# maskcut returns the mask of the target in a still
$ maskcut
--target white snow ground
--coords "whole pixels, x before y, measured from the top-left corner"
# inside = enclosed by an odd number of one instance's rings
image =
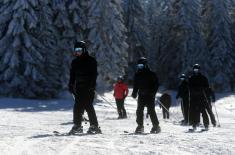
[[[231,94],[217,100],[216,105],[220,119],[221,127],[211,128],[208,132],[198,133],[186,133],[189,127],[178,125],[172,122],[179,121],[182,119],[180,108],[176,106],[170,109],[171,113],[174,117],[167,121],[162,120],[161,110],[156,105],[156,109],[162,131],[160,134],[136,135],[125,135],[124,131],[134,132],[136,125],[135,119],[136,101],[128,96],[126,102],[126,107],[128,114],[128,119],[121,120],[117,120],[117,111],[105,102],[98,101],[95,106],[98,118],[103,134],[96,135],[76,136],[56,136],[51,133],[55,130],[63,133],[69,131],[72,126],[72,98],[53,100],[31,100],[3,98],[0,99],[0,155],[65,155],[69,154],[88,155],[94,155],[98,154],[111,155],[116,154],[120,155],[131,154],[135,155],[142,154],[164,154],[168,155],[175,154],[181,155],[194,154],[199,154],[203,155],[208,154],[235,155],[235,96]],[[151,123],[150,119],[145,120],[145,131],[149,132],[151,128]],[[115,107],[111,92],[104,95],[106,99],[111,101]],[[85,132],[89,124],[83,124]]]

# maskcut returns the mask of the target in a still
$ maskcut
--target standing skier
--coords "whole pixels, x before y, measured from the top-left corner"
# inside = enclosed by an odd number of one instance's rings
[[[185,120],[181,121],[182,125],[188,125],[186,124],[190,123],[189,108],[189,91],[188,82],[186,78],[185,74],[182,74],[180,77],[181,82],[178,88],[178,93],[177,91],[176,99],[178,99],[181,104],[181,108],[183,115],[184,119]]]
[[[163,93],[159,100],[160,100],[161,104],[160,105],[159,104],[160,108],[162,108],[163,118],[165,119],[169,119],[169,111],[171,104],[171,96],[166,92],[164,93]]]
[[[127,83],[126,85],[123,81],[123,77],[121,76],[118,77],[118,81],[115,85],[114,88],[114,92],[113,96],[115,97],[117,108],[118,114],[118,116],[119,114],[118,119],[124,118],[127,118],[126,109],[125,111],[124,103],[126,96],[127,98],[128,92],[128,88]]]
[[[82,114],[85,109],[88,114],[89,119],[90,123],[90,126],[87,132],[88,133],[101,133],[101,131],[98,125],[98,123],[95,111],[93,106],[94,94],[95,96],[96,79],[98,74],[97,71],[97,63],[95,59],[89,55],[85,45],[85,41],[81,41],[76,43],[75,42],[74,50],[74,54],[73,54],[76,58],[72,61],[71,66],[70,72],[69,89],[70,92],[75,95],[75,102],[73,112],[73,119],[74,125],[71,130],[69,134],[79,133],[83,132],[83,127],[81,126],[82,118]]]
[[[196,130],[197,125],[200,123],[200,113],[202,113],[203,121],[204,126],[206,130],[208,130],[209,120],[208,116],[206,112],[207,99],[204,93],[209,87],[208,79],[203,75],[200,72],[200,66],[199,64],[195,64],[193,67],[193,75],[189,78],[189,82],[190,100],[190,111],[192,115],[192,121],[193,131]]]
[[[136,121],[138,125],[135,131],[136,133],[140,133],[144,132],[143,120],[144,114],[144,107],[147,106],[147,110],[152,122],[153,127],[152,128],[150,132],[152,133],[156,133],[160,132],[160,128],[158,119],[155,110],[155,95],[157,92],[159,86],[158,81],[158,79],[154,72],[150,71],[150,70],[147,64],[147,59],[143,57],[141,57],[138,61],[137,67],[137,71],[135,74],[134,78],[134,82],[132,96],[134,98],[136,98],[138,93],[138,101],[137,112],[136,110],[137,117]]]

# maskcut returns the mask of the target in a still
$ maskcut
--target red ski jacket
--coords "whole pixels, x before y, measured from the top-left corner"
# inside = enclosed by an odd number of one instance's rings
[[[124,99],[128,94],[128,87],[125,83],[121,82],[119,82],[115,84],[114,88],[114,92],[113,97],[114,95],[115,99]]]

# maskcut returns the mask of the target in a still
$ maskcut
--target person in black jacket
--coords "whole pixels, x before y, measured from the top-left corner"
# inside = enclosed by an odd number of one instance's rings
[[[159,100],[160,100],[160,104],[159,105],[161,109],[162,107],[163,119],[169,119],[169,110],[171,106],[171,95],[169,95],[169,92],[168,94],[166,90],[162,95]]]
[[[184,119],[185,120],[181,121],[182,125],[188,125],[186,124],[190,123],[189,108],[189,88],[187,79],[185,74],[182,74],[180,77],[181,82],[178,88],[178,93],[177,91],[176,99],[179,99],[181,103],[181,108],[183,115]]]
[[[137,112],[136,110],[137,117],[136,121],[138,125],[135,132],[138,133],[144,132],[143,120],[144,114],[144,107],[147,106],[147,110],[152,122],[153,127],[152,128],[150,132],[152,133],[156,133],[160,132],[159,122],[155,111],[155,95],[157,92],[159,86],[158,79],[154,72],[150,71],[150,70],[147,64],[147,59],[143,57],[141,57],[138,61],[137,67],[137,71],[135,74],[134,78],[134,82],[132,96],[134,98],[136,98],[138,93],[138,101]]]
[[[194,131],[199,123],[200,123],[200,113],[202,113],[203,121],[203,122],[205,129],[208,129],[209,121],[209,119],[207,113],[206,113],[207,99],[204,94],[205,92],[209,87],[208,79],[203,75],[200,72],[200,65],[196,64],[193,67],[193,74],[189,79],[190,103],[190,111],[192,115],[192,122],[193,128],[192,130]]]
[[[76,56],[76,58],[72,61],[71,66],[70,73],[69,86],[68,84],[69,90],[70,92],[75,95],[75,102],[73,112],[73,119],[74,125],[71,130],[70,133],[72,134],[78,132],[83,132],[82,126],[81,125],[82,119],[82,115],[85,109],[88,114],[89,119],[90,123],[90,127],[87,132],[90,133],[101,133],[101,131],[98,125],[98,123],[95,111],[93,106],[94,94],[95,96],[96,79],[98,74],[97,71],[97,63],[95,59],[89,55],[85,45],[85,41],[81,41],[76,43],[75,42],[74,51],[74,56]]]

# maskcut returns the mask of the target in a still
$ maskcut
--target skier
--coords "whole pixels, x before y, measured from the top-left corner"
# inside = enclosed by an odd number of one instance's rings
[[[160,98],[161,105],[160,103],[159,107],[160,106],[161,109],[162,107],[163,118],[165,119],[169,119],[169,109],[171,105],[171,97],[166,91],[165,94],[164,92]]]
[[[158,119],[155,110],[155,95],[157,91],[159,86],[158,81],[158,79],[154,72],[150,71],[150,70],[147,64],[147,59],[143,57],[141,57],[138,61],[137,67],[137,71],[135,74],[134,78],[134,82],[132,96],[134,98],[136,98],[138,93],[138,101],[137,112],[136,110],[137,117],[136,121],[138,125],[135,131],[135,133],[140,133],[144,132],[143,120],[144,114],[144,107],[147,106],[148,113],[150,116],[152,123],[153,126],[150,132],[153,133],[159,133],[161,129],[160,128]]]
[[[210,88],[208,88],[206,92],[204,93],[206,93],[207,101],[206,109],[208,114],[209,114],[211,121],[211,122],[215,128],[216,125],[216,122],[214,112],[213,114],[211,102],[215,102],[215,95],[213,90],[210,86]]]
[[[192,115],[192,123],[193,129],[190,129],[190,131],[192,131],[196,130],[197,125],[200,123],[200,113],[202,113],[204,128],[205,126],[205,130],[208,130],[209,123],[209,119],[207,114],[206,111],[207,99],[204,94],[204,91],[208,89],[209,87],[208,79],[203,75],[200,72],[200,66],[199,64],[195,64],[193,67],[193,75],[189,78],[189,82],[190,100],[190,111]]]
[[[181,82],[178,88],[178,92],[177,93],[176,98],[181,104],[181,108],[183,115],[184,120],[181,121],[182,125],[188,125],[186,124],[190,123],[189,108],[189,93],[188,82],[185,74],[181,74],[180,78]]]
[[[126,96],[127,98],[128,92],[128,88],[127,84],[126,84],[122,81],[124,80],[122,76],[120,76],[118,77],[118,81],[114,86],[114,93],[113,95],[116,101],[117,108],[118,114],[119,115],[118,118],[119,119],[123,118],[127,118],[126,109],[125,111],[124,103]]]
[[[73,119],[74,125],[69,133],[72,134],[78,133],[82,133],[83,131],[83,127],[81,126],[82,118],[82,114],[85,109],[88,114],[90,125],[90,126],[87,132],[88,133],[101,133],[101,131],[98,125],[98,123],[95,111],[93,106],[94,94],[95,96],[96,79],[98,74],[97,71],[97,63],[95,59],[89,55],[84,41],[79,41],[81,42],[76,42],[74,46],[74,52],[73,54],[76,58],[72,61],[70,71],[70,76],[69,83],[68,87],[70,92],[75,95],[75,102],[73,110]]]

